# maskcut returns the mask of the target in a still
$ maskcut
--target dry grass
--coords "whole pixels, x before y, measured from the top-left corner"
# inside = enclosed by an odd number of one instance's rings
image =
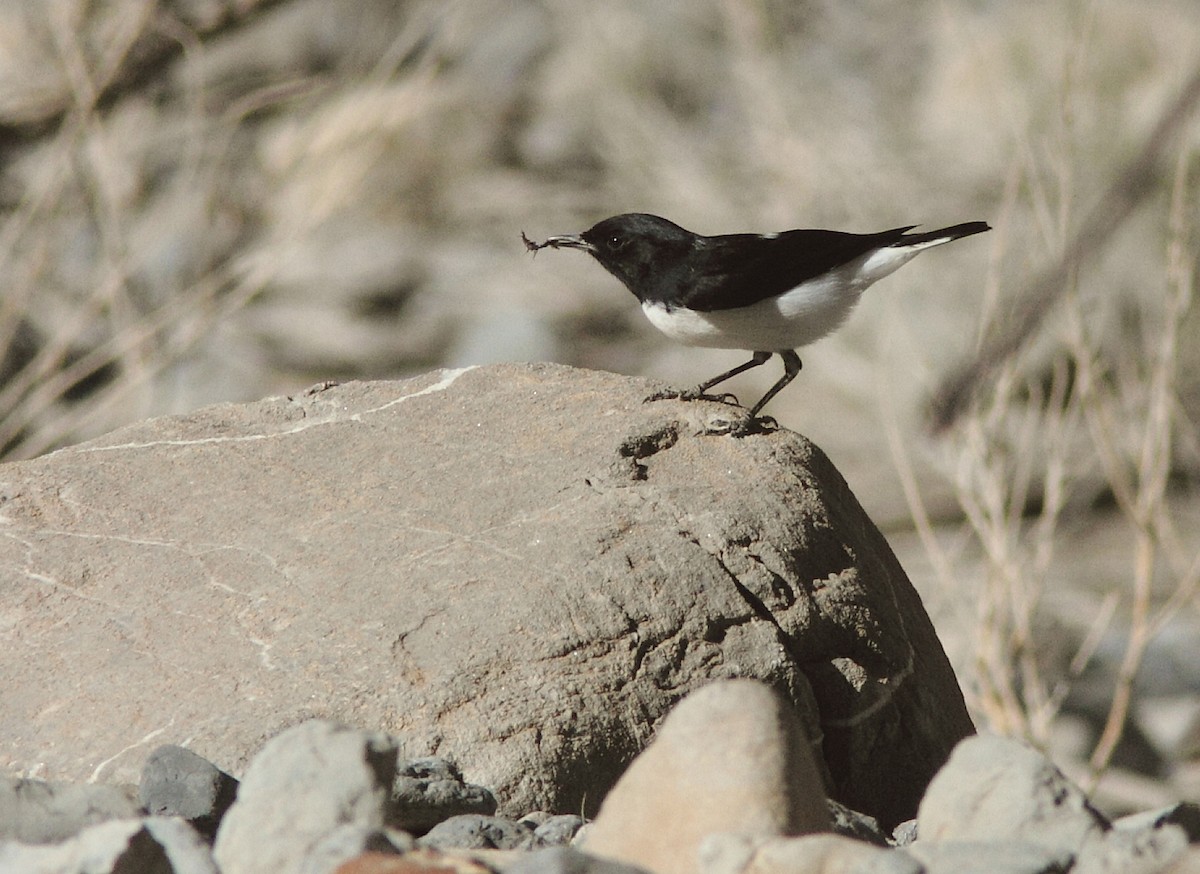
[[[1108,302],[1097,292],[1105,278],[1086,268],[1103,257],[1095,244],[1077,249],[1061,276],[1062,307],[1045,309],[987,378],[984,391],[945,434],[945,473],[951,478],[974,559],[966,563],[938,537],[900,433],[892,421],[889,438],[918,531],[944,589],[960,590],[968,566],[979,575],[977,608],[972,624],[972,668],[964,680],[972,707],[990,729],[1048,746],[1068,695],[1106,637],[1120,641],[1121,653],[1113,678],[1107,714],[1084,758],[1083,781],[1093,792],[1103,780],[1132,716],[1137,681],[1152,640],[1186,610],[1193,625],[1200,581],[1200,531],[1181,527],[1173,514],[1176,500],[1195,494],[1200,429],[1184,398],[1184,349],[1196,342],[1193,288],[1200,250],[1196,141],[1176,142],[1174,168],[1148,182],[1163,233],[1155,257],[1144,266],[1135,310],[1125,303],[1117,343],[1103,331]],[[996,241],[1001,250],[1010,245],[1006,232],[1013,212],[1041,214],[1048,250],[1065,246],[1075,230],[1081,197],[1074,171],[1081,161],[1068,128],[1058,147],[1037,158],[1033,142],[1023,147],[1028,163],[1006,186]],[[1126,585],[1101,591],[1081,613],[1075,598],[1068,618],[1046,605],[1062,582],[1058,557],[1065,531],[1111,499],[1132,544],[1127,566],[1110,571]],[[980,328],[995,324],[1004,301],[1015,297],[994,258]],[[1063,123],[1070,128],[1076,95],[1069,89],[1063,93]]]
[[[1200,54],[1200,25],[1188,0],[998,4],[971,10],[931,2],[872,8],[746,0],[586,3],[299,0],[245,4],[59,0],[0,6],[0,141],[7,149],[0,191],[0,455],[24,459],[153,414],[297,389],[320,378],[379,377],[491,357],[546,358],[693,381],[728,364],[720,353],[666,352],[601,270],[568,257],[530,267],[516,237],[523,228],[535,236],[578,229],[611,212],[648,209],[705,232],[811,225],[867,230],[907,223],[990,219],[996,232],[913,264],[836,338],[806,357],[805,386],[780,398],[772,411],[823,442],[876,515],[916,527],[947,595],[975,605],[973,659],[959,666],[976,715],[990,727],[1047,743],[1071,685],[1104,637],[1118,633],[1124,647],[1108,721],[1089,753],[1093,778],[1105,772],[1131,704],[1138,664],[1164,621],[1194,608],[1200,534],[1178,528],[1172,500],[1195,489],[1200,469],[1200,319],[1191,295],[1197,259],[1197,122],[1172,141],[1173,170],[1150,174],[1144,204],[1064,275],[1062,305],[1030,328],[1019,353],[1000,362],[967,414],[940,443],[931,443],[920,419],[930,390],[966,351],[1009,323],[1018,293],[1060,258],[1095,204],[1143,144]],[[1131,535],[1129,563],[1070,630],[1068,653],[1047,646],[1064,534],[1110,501]],[[892,447],[908,507],[892,517],[879,470],[886,443]],[[961,525],[966,552],[945,549],[945,519]],[[886,392],[894,416],[880,418],[877,399]]]

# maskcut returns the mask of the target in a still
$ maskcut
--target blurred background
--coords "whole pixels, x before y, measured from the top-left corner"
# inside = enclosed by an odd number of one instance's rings
[[[615,212],[656,212],[702,234],[826,227],[854,231],[987,220],[995,231],[929,253],[869,291],[843,331],[805,351],[803,374],[767,410],[828,452],[899,555],[939,627],[979,727],[1024,737],[1052,752],[1110,813],[1200,796],[1200,309],[1194,302],[1200,198],[1200,115],[1186,98],[1200,69],[1200,20],[1193,0],[1006,2],[778,0],[557,0],[44,0],[0,0],[0,459],[26,459],[141,418],[303,390],[316,381],[400,377],[443,366],[540,359],[694,384],[745,359],[742,353],[674,347],[647,325],[633,297],[589,258],[568,251],[529,258],[518,237],[577,232]],[[933,433],[930,408],[964,372],[975,390],[952,422]],[[751,400],[780,375],[776,361],[730,386]]]

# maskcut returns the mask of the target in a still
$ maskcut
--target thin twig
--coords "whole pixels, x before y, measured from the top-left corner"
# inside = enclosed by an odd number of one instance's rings
[[[243,0],[234,4],[222,4],[222,14],[209,20],[193,16],[184,4],[158,4],[157,19],[150,21],[126,44],[118,46],[111,57],[104,58],[92,105],[101,112],[111,107],[127,94],[133,93],[162,78],[164,72],[187,48],[177,37],[180,26],[192,29],[200,39],[210,40],[250,23],[272,8],[289,0]],[[0,124],[0,151],[55,135],[63,124],[77,108],[73,95],[64,94],[60,99],[49,103],[33,117],[17,123]],[[165,21],[164,16],[172,16],[173,20]],[[165,8],[178,5],[178,9]]]
[[[998,366],[1008,360],[1032,338],[1047,314],[1062,296],[1071,276],[1092,253],[1100,250],[1140,203],[1154,190],[1166,151],[1200,99],[1200,67],[1163,115],[1138,155],[1118,172],[1106,193],[1091,211],[1057,263],[1035,279],[1013,307],[1011,322],[993,326],[987,333],[989,339],[970,362],[951,372],[935,392],[930,407],[930,418],[935,431],[942,431],[955,422],[984,383],[990,379]]]

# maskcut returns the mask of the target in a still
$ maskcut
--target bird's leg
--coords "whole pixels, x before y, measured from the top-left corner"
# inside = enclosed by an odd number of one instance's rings
[[[751,409],[745,418],[729,424],[727,428],[710,429],[708,433],[719,433],[740,437],[770,429],[776,429],[778,425],[772,417],[759,417],[758,414],[770,400],[792,381],[802,368],[802,362],[794,350],[778,352],[784,364],[784,374],[763,396]]]
[[[772,352],[755,351],[751,360],[701,384],[695,389],[687,390],[667,389],[653,394],[646,398],[645,402],[667,399],[692,400],[707,400],[725,403],[738,403],[737,397],[728,392],[720,395],[711,395],[707,392],[712,387],[752,368],[763,364],[771,358]]]
[[[751,360],[699,385],[695,391],[698,396],[703,397],[708,390],[716,385],[748,370],[766,363],[771,356],[772,352],[755,351]]]
[[[748,418],[754,420],[763,407],[777,394],[792,381],[802,368],[801,360],[795,351],[791,350],[778,352],[784,364],[784,374],[762,397],[751,409]]]

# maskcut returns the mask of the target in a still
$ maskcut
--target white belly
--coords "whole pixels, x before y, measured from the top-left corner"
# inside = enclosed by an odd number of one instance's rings
[[[668,309],[663,303],[643,302],[643,311],[652,324],[669,337],[686,345],[759,351],[780,351],[800,348],[822,338],[843,324],[865,289],[874,282],[897,269],[917,254],[922,247],[881,249],[825,275],[806,282],[776,297],[741,308],[702,312],[678,308]]]

